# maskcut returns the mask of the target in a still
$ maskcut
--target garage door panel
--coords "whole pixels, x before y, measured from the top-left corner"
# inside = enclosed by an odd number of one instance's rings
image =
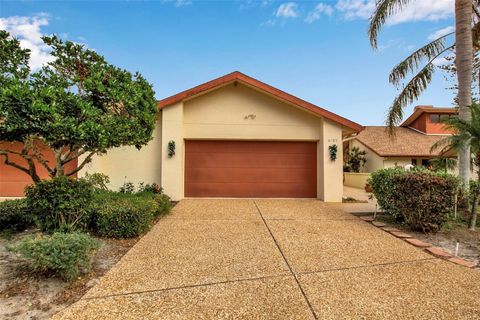
[[[251,153],[258,154],[279,153],[279,151],[284,154],[305,153],[310,154],[316,151],[316,144],[311,142],[295,142],[295,143],[284,141],[244,141],[236,143],[232,143],[232,141],[204,141],[206,140],[199,141],[191,140],[186,143],[189,143],[189,153],[205,153],[205,149],[214,150],[218,153]]]
[[[289,154],[273,153],[265,154],[243,153],[218,153],[214,150],[213,153],[198,153],[186,158],[186,167],[191,168],[250,168],[254,167],[259,168],[298,168],[304,167],[305,161],[311,161],[311,154]]]
[[[213,182],[217,183],[222,182],[228,182],[232,183],[237,182],[282,182],[286,183],[293,182],[303,182],[310,179],[312,175],[316,174],[308,168],[293,168],[286,170],[280,170],[277,168],[223,168],[223,170],[218,170],[218,168],[190,168],[185,176],[185,182]]]
[[[193,194],[192,197],[245,197],[260,198],[264,197],[283,198],[316,198],[316,191],[303,183],[263,183],[259,182],[254,184],[250,183],[213,183],[188,183],[188,193]]]
[[[185,196],[190,197],[316,197],[317,191],[316,180],[317,182],[316,142],[285,142],[263,141],[185,141]]]

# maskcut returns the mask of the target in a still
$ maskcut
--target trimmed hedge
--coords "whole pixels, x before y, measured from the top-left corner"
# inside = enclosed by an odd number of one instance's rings
[[[54,274],[66,280],[73,280],[81,274],[89,270],[91,265],[91,257],[94,251],[99,247],[99,243],[87,234],[74,232],[70,233],[60,233],[56,232],[49,236],[27,236],[19,242],[7,249],[20,254],[27,262],[31,270],[36,273]]]
[[[397,195],[398,193],[397,188],[397,184],[395,183],[395,179],[400,176],[407,173],[404,169],[399,167],[393,167],[395,168],[390,168],[378,170],[372,173],[370,178],[368,181],[376,198],[379,205],[384,211],[386,213],[394,217],[398,221],[402,221],[403,217],[401,211],[396,202]]]
[[[372,174],[371,181],[373,192],[379,203],[386,213],[402,219],[412,230],[426,232],[437,232],[447,220],[449,214],[453,212],[455,203],[454,199],[458,189],[459,183],[458,178],[450,174],[430,172],[426,170],[418,170],[406,171],[402,169],[394,168],[396,169],[383,169]]]
[[[166,213],[170,210],[170,198],[164,194],[140,193],[134,194],[110,192],[97,194],[95,209],[92,218],[92,230],[102,237],[125,238],[130,238],[135,237],[148,231],[154,219],[161,214]]]
[[[26,187],[26,202],[29,209],[36,218],[42,231],[50,233],[57,231],[68,231],[78,229],[85,230],[89,220],[89,215],[93,199],[94,188],[91,184],[83,179],[72,179],[65,177],[56,177],[50,180],[43,180],[32,186]]]
[[[34,220],[33,216],[30,212],[27,207],[24,199],[17,199],[13,200],[8,200],[0,202],[0,231],[5,231],[18,232],[23,231],[28,228],[34,225]]]

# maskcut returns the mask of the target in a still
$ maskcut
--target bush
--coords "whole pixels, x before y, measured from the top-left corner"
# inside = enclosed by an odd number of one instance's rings
[[[390,168],[378,170],[372,173],[370,178],[368,181],[376,198],[379,205],[385,213],[390,215],[394,217],[397,221],[401,221],[403,218],[402,214],[400,210],[396,204],[397,193],[397,185],[394,180],[397,177],[406,173],[406,172],[403,168],[396,167]]]
[[[0,203],[0,231],[17,232],[22,231],[34,225],[34,220],[32,215],[27,208],[24,199],[17,199],[15,200],[7,200]]]
[[[54,274],[66,280],[72,280],[82,273],[88,271],[91,265],[91,257],[93,253],[99,246],[98,242],[87,234],[73,232],[75,233],[54,233],[50,236],[30,236],[26,237],[18,243],[10,247],[9,250],[19,253],[25,258],[32,271],[38,273]]]
[[[94,173],[92,174],[86,173],[84,179],[85,180],[91,184],[95,189],[106,191],[108,190],[108,186],[106,186],[110,183],[110,179],[108,175],[100,173]]]
[[[90,183],[82,179],[70,179],[66,177],[57,177],[50,180],[42,181],[26,189],[26,202],[29,209],[35,216],[42,230],[50,233],[58,230],[65,231],[77,229],[84,229],[87,227],[93,196],[94,189]]]
[[[371,182],[374,194],[382,208],[389,214],[402,218],[411,229],[426,232],[437,232],[447,220],[448,216],[454,209],[455,195],[458,189],[459,181],[455,176],[444,173],[436,173],[425,170],[418,170],[406,171],[402,169],[383,169],[372,174]]]
[[[103,199],[97,206],[93,219],[95,232],[104,237],[123,238],[129,238],[137,236],[147,231],[156,215],[157,205],[152,197],[148,198],[134,195],[121,197],[114,196]]]
[[[410,172],[404,175],[401,175],[395,178],[398,192],[396,201],[404,217],[405,221],[411,229],[426,232],[437,232],[447,220],[449,214],[453,212],[455,204],[455,196],[459,183],[458,179],[452,175],[446,174],[426,172]]]
[[[170,197],[164,194],[160,193],[154,195],[153,198],[156,203],[157,207],[155,217],[157,217],[162,214],[165,214],[169,212],[171,208],[171,201]]]

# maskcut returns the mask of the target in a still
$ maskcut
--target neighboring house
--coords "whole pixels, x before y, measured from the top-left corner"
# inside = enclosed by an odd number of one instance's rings
[[[158,182],[175,201],[187,197],[288,197],[317,198],[327,201],[341,202],[343,191],[342,176],[342,139],[362,129],[360,125],[243,74],[239,72],[234,72],[159,101],[159,114],[153,140],[139,151],[134,148],[120,148],[109,151],[107,155],[96,158],[88,167],[88,172],[101,172],[110,176],[112,188],[118,188],[126,181],[151,183]],[[337,160],[330,160],[329,146],[337,145]],[[168,150],[174,144],[175,154],[170,156]]]
[[[31,176],[14,167],[5,165],[4,162],[4,157],[0,156],[0,198],[5,197],[16,197],[23,196],[24,192],[24,188],[32,183]],[[0,148],[16,152],[21,152],[23,144],[16,142],[0,142]],[[47,161],[51,163],[55,161],[55,157],[53,151],[38,143],[37,147],[40,153],[42,153]],[[14,162],[24,167],[28,167],[27,161],[20,156],[15,154],[9,154],[9,160]],[[49,173],[42,165],[35,161],[37,173],[40,178],[45,179],[49,178]],[[77,158],[66,165],[65,168],[67,172],[73,170],[77,165]]]
[[[431,148],[433,144],[451,134],[445,127],[441,121],[446,118],[456,116],[457,112],[456,108],[439,108],[431,106],[417,106],[412,114],[395,130],[395,137],[392,138],[387,131],[385,126],[366,126],[365,129],[345,143],[345,149],[357,147],[367,152],[366,156],[367,161],[361,172],[371,173],[379,169],[397,166],[415,165],[416,166],[428,166],[430,159],[440,156],[440,149],[431,153]],[[452,153],[447,156],[454,156]]]

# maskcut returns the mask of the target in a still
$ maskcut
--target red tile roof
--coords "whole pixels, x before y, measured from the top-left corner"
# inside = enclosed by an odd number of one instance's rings
[[[366,126],[364,130],[359,133],[356,137],[357,140],[380,156],[385,157],[434,157],[439,155],[441,148],[432,153],[429,151],[434,143],[448,136],[446,135],[427,135],[406,127],[398,127],[394,137],[390,136],[385,126]]]
[[[158,103],[159,108],[162,109],[168,106],[200,94],[217,88],[233,82],[237,81],[265,92],[281,100],[288,102],[314,114],[336,122],[357,132],[363,129],[363,126],[320,107],[280,90],[258,80],[248,76],[240,72],[236,71],[226,75],[202,84],[161,100]]]

